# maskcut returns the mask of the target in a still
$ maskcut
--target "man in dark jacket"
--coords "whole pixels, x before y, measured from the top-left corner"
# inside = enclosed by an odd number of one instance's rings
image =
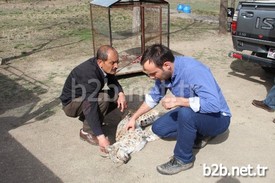
[[[102,152],[106,152],[105,149],[110,143],[108,139],[104,134],[102,130],[102,125],[104,117],[106,114],[116,108],[119,108],[122,113],[127,106],[126,99],[121,86],[115,76],[119,61],[118,54],[116,50],[112,47],[105,44],[98,49],[96,57],[90,59],[80,64],[71,71],[64,85],[60,99],[63,105],[63,109],[66,115],[70,117],[78,117],[83,123],[83,127],[80,131],[80,137],[91,144],[95,145],[99,145]],[[110,90],[102,90],[105,84],[107,84]]]

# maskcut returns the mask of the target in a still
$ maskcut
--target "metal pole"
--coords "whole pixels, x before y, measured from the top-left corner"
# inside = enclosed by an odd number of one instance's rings
[[[141,54],[142,52],[142,55],[145,50],[145,24],[144,19],[145,21],[144,12],[144,6],[142,6],[140,7],[141,11]]]
[[[161,22],[159,22],[160,26],[159,29],[160,27],[159,31],[160,39],[160,44],[162,44],[162,6],[160,6],[160,17],[159,15],[160,19],[159,21]]]
[[[109,6],[108,10],[108,14],[109,24],[109,34],[110,42],[110,46],[113,46],[112,35],[112,30],[111,25],[112,27],[111,20],[111,14],[110,10],[111,11]]]
[[[92,37],[93,51],[95,56],[96,52],[95,49],[96,51],[95,44],[95,36],[93,22],[92,10],[92,6],[90,3],[90,10],[91,24]]]
[[[169,49],[170,43],[170,5],[168,2],[168,15],[167,22],[168,20],[167,25],[168,23],[167,28],[167,32],[168,30],[167,37],[167,46]]]

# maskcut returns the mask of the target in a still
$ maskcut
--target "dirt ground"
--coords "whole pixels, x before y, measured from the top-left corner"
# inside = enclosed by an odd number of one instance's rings
[[[92,56],[92,49],[90,41],[67,40],[67,39],[54,40],[40,49],[31,52],[18,54],[12,51],[7,52],[2,44],[0,53],[2,58],[9,58],[7,64],[0,66],[1,97],[0,112],[0,182],[116,182],[187,182],[220,183],[257,182],[274,183],[275,157],[274,153],[275,145],[275,125],[272,121],[275,117],[274,113],[269,113],[250,105],[253,99],[264,99],[267,93],[274,83],[274,74],[266,73],[257,65],[232,59],[227,56],[228,52],[232,50],[232,43],[230,35],[219,35],[216,30],[208,29],[193,36],[190,40],[176,36],[171,36],[170,48],[177,53],[194,57],[210,67],[225,96],[233,115],[229,131],[217,137],[204,148],[195,152],[196,160],[193,168],[173,176],[162,176],[156,170],[156,165],[166,162],[173,152],[175,141],[158,140],[147,144],[143,150],[132,155],[132,159],[127,164],[119,165],[114,164],[108,159],[102,158],[98,148],[79,139],[79,130],[82,124],[76,120],[65,116],[58,98],[67,75],[72,68]],[[119,79],[129,99],[129,108],[134,109],[140,104],[144,95],[153,83],[144,75]],[[203,175],[203,169],[206,165],[214,169],[218,166],[225,166],[230,172],[232,167],[246,168],[252,166],[255,173],[257,165],[268,168],[264,176],[249,176],[244,174],[237,176],[224,176],[219,175],[207,177]],[[114,126],[108,125],[106,132],[113,133]],[[0,40],[6,45],[4,33]],[[112,121],[113,115],[106,120]],[[62,41],[62,45],[55,42]],[[159,105],[158,110],[163,110]]]

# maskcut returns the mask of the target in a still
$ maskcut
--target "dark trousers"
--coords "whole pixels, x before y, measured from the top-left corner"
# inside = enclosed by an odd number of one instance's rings
[[[219,113],[209,113],[211,114],[195,113],[191,108],[183,107],[179,107],[173,110],[172,110],[165,114],[154,122],[152,128],[153,132],[162,138],[168,138],[177,140],[176,145],[174,149],[174,156],[179,159],[185,163],[189,163],[194,160],[193,153],[192,149],[193,149],[194,142],[199,133],[200,136],[216,136],[224,132],[228,129],[230,122],[230,116],[224,116]]]
[[[104,90],[100,92],[98,96],[98,105],[99,107],[98,114],[100,118],[101,124],[103,124],[104,117],[110,112],[117,108],[117,104],[116,101],[118,96],[117,95],[113,90]],[[85,119],[85,115],[83,113],[83,105],[84,101],[80,98],[76,98],[71,101],[70,103],[63,107],[63,109],[66,115],[70,117],[79,117],[78,119],[83,122],[83,131],[90,133],[93,133],[88,123]]]

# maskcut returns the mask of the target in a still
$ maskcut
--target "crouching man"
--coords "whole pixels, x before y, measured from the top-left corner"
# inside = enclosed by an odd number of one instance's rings
[[[63,105],[63,109],[66,115],[70,117],[79,117],[79,120],[83,122],[83,127],[80,131],[80,138],[94,145],[99,145],[101,151],[106,153],[106,148],[111,144],[103,132],[102,127],[104,116],[116,108],[120,108],[122,113],[127,106],[126,99],[121,86],[115,76],[118,67],[119,59],[117,51],[112,46],[104,45],[99,48],[95,57],[91,58],[74,68],[70,73],[65,82],[60,98]],[[110,90],[102,90],[105,84],[109,86]]]
[[[166,109],[171,110],[159,118],[153,123],[152,128],[153,132],[162,138],[177,139],[172,158],[167,163],[157,166],[157,171],[162,174],[171,175],[193,167],[194,157],[192,150],[194,147],[198,148],[203,147],[210,138],[218,135],[224,132],[228,129],[230,122],[231,114],[228,106],[220,88],[214,78],[210,70],[204,65],[191,57],[181,56],[174,56],[169,48],[159,44],[155,44],[148,48],[144,53],[141,59],[141,65],[150,78],[155,80],[155,85],[145,97],[145,101],[133,115],[126,126],[127,130],[135,129],[135,120],[141,115],[147,112],[157,105],[161,101],[162,106]],[[167,90],[170,90],[173,96],[165,96]],[[203,144],[197,143],[205,141]]]

